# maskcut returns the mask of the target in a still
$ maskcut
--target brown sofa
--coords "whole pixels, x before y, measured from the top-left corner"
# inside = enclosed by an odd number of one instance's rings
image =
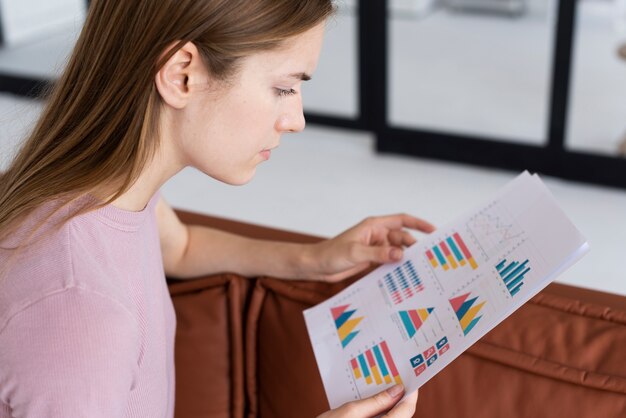
[[[626,417],[626,297],[556,284],[552,284],[478,342],[420,389],[416,417],[505,417],[509,418],[566,417]],[[222,417],[243,418],[315,417],[329,408],[305,327],[302,310],[320,302],[348,285],[357,278],[333,285],[320,283],[278,280],[269,277],[247,278],[230,274],[222,274],[188,281],[168,281],[177,315],[176,360],[176,418]],[[293,242],[316,242],[319,238],[180,211],[179,215],[185,223],[206,225],[252,237]]]

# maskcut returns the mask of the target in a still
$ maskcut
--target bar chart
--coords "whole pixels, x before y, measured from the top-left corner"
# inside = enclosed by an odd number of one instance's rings
[[[469,266],[474,270],[478,268],[478,264],[472,254],[465,242],[459,233],[455,233],[448,237],[426,251],[426,255],[432,267],[436,269],[441,268],[445,271],[454,270],[465,266]]]
[[[503,259],[500,263],[495,266],[499,274],[511,296],[515,296],[519,291],[524,283],[523,281],[526,274],[532,269],[528,266],[529,260],[527,259],[523,262],[514,261],[509,263],[507,259]]]
[[[357,381],[364,381],[366,385],[379,385],[395,383],[396,384],[401,384],[402,380],[388,347],[386,341],[383,341],[355,357],[350,360],[350,364],[353,371],[354,376]]]
[[[400,304],[405,300],[414,296],[418,293],[424,290],[424,286],[420,278],[412,261],[408,260],[401,265],[397,267],[391,272],[384,275],[383,286],[393,304]]]
[[[477,303],[479,297],[474,297],[470,299],[470,293],[467,293],[449,300],[449,301],[456,315],[464,334],[467,335],[472,330],[482,317],[483,316],[477,316],[486,303],[485,301]]]
[[[337,330],[338,336],[343,348],[345,348],[356,336],[360,332],[355,329],[363,319],[363,317],[356,317],[352,318],[357,310],[347,310],[350,306],[349,304],[336,307],[330,309],[333,317],[334,323]]]
[[[434,310],[434,308],[426,308],[424,309],[418,309],[398,312],[409,338],[412,338],[422,326],[427,319]]]

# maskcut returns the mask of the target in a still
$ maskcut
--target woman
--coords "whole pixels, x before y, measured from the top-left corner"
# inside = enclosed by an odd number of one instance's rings
[[[36,127],[6,173],[0,179],[0,373],[0,417],[173,417],[173,353],[175,316],[163,276],[189,278],[227,270],[248,276],[268,275],[287,278],[338,281],[365,269],[369,265],[400,260],[403,247],[415,243],[407,228],[430,232],[433,226],[408,214],[368,219],[335,238],[311,246],[256,241],[210,229],[183,225],[158,192],[161,185],[184,167],[191,166],[227,184],[243,184],[251,180],[259,163],[268,159],[283,134],[304,129],[300,88],[316,68],[326,19],[334,12],[331,0],[152,0],[116,1],[94,0],[76,47]],[[372,417],[390,410],[389,417],[411,417],[417,394],[398,404],[404,388],[397,386],[370,398],[325,413],[326,417]]]

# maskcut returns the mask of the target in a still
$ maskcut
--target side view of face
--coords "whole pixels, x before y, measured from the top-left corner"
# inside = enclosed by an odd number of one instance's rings
[[[191,166],[220,181],[235,185],[245,184],[252,179],[259,164],[269,158],[272,150],[279,146],[282,133],[300,132],[305,126],[302,103],[302,83],[310,78],[317,66],[325,29],[324,23],[289,39],[277,50],[256,53],[241,60],[236,74],[226,82],[212,80],[204,66],[198,62],[199,57],[193,44],[188,44],[172,58],[157,77],[157,86],[165,103],[163,134],[163,140],[169,143],[169,152],[180,167]]]

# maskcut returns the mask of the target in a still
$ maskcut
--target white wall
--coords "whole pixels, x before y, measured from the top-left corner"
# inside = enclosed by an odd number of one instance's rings
[[[28,42],[65,29],[70,25],[81,24],[86,12],[86,0],[0,0],[0,18],[5,46],[12,46]]]

